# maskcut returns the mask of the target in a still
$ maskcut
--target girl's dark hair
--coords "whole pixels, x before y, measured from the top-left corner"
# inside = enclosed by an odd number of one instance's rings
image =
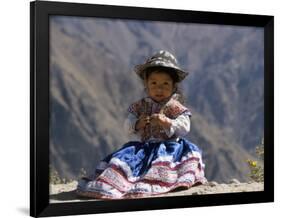
[[[147,79],[153,72],[158,71],[164,72],[168,74],[172,79],[174,83],[174,84],[179,82],[179,78],[176,72],[173,68],[161,67],[157,66],[159,67],[152,67],[148,68],[145,72],[145,78]]]
[[[159,71],[167,73],[172,79],[173,80],[173,84],[175,89],[174,94],[175,92],[178,96],[178,101],[183,104],[186,102],[186,101],[181,88],[179,88],[179,78],[176,72],[173,68],[162,67],[156,66],[158,67],[151,67],[146,70],[144,74],[144,79],[147,80],[152,73],[156,71]]]

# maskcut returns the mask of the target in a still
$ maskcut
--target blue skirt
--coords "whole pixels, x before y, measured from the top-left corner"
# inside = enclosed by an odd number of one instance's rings
[[[88,177],[85,177],[80,180],[76,191],[78,195],[94,198],[113,199],[140,197],[162,194],[180,187],[189,188],[196,184],[202,184],[207,181],[204,175],[204,165],[202,161],[202,152],[197,146],[186,139],[181,138],[177,140],[154,142],[146,142],[132,141],[127,143],[120,149],[104,158],[95,170],[94,174]]]

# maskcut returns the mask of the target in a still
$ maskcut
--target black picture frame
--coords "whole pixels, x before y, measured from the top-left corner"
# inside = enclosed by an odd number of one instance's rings
[[[30,2],[30,115],[30,215],[35,217],[42,216],[75,215],[80,214],[103,213],[162,209],[195,207],[206,206],[270,202],[274,201],[274,107],[274,17],[272,16],[194,11],[117,6],[73,3],[40,1]],[[265,171],[264,186],[264,191],[255,192],[233,193],[205,195],[196,195],[164,198],[154,198],[111,201],[95,201],[52,204],[49,203],[49,124],[50,117],[49,100],[50,95],[49,90],[49,15],[79,16],[82,17],[95,17],[159,21],[181,22],[207,24],[218,24],[242,26],[251,26],[264,28],[264,140],[265,147],[264,156],[264,167]]]

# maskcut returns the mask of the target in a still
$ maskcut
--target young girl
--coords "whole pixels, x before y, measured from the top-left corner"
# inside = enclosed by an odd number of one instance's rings
[[[103,159],[96,169],[94,175],[81,179],[76,190],[77,194],[88,197],[107,199],[114,199],[140,197],[162,194],[180,187],[189,188],[196,184],[202,184],[206,182],[204,175],[204,165],[202,161],[201,151],[197,146],[186,139],[188,133],[190,129],[190,120],[191,114],[190,110],[181,103],[177,88],[177,84],[185,78],[188,73],[180,69],[174,56],[166,51],[159,51],[145,62],[144,64],[136,66],[135,70],[138,76],[143,80],[147,94],[146,97],[130,105],[128,111],[129,113],[125,125],[128,132],[138,137],[140,141],[131,141],[125,144],[122,148]]]

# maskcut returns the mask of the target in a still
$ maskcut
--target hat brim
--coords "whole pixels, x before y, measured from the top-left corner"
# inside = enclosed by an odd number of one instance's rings
[[[169,66],[165,63],[161,64],[162,63],[154,64],[148,63],[150,64],[145,63],[147,64],[137,65],[136,65],[134,69],[135,72],[141,79],[145,79],[145,73],[149,68],[158,67],[170,69],[175,71],[178,77],[179,82],[186,78],[185,77],[189,75],[189,72],[183,70],[173,65]]]

